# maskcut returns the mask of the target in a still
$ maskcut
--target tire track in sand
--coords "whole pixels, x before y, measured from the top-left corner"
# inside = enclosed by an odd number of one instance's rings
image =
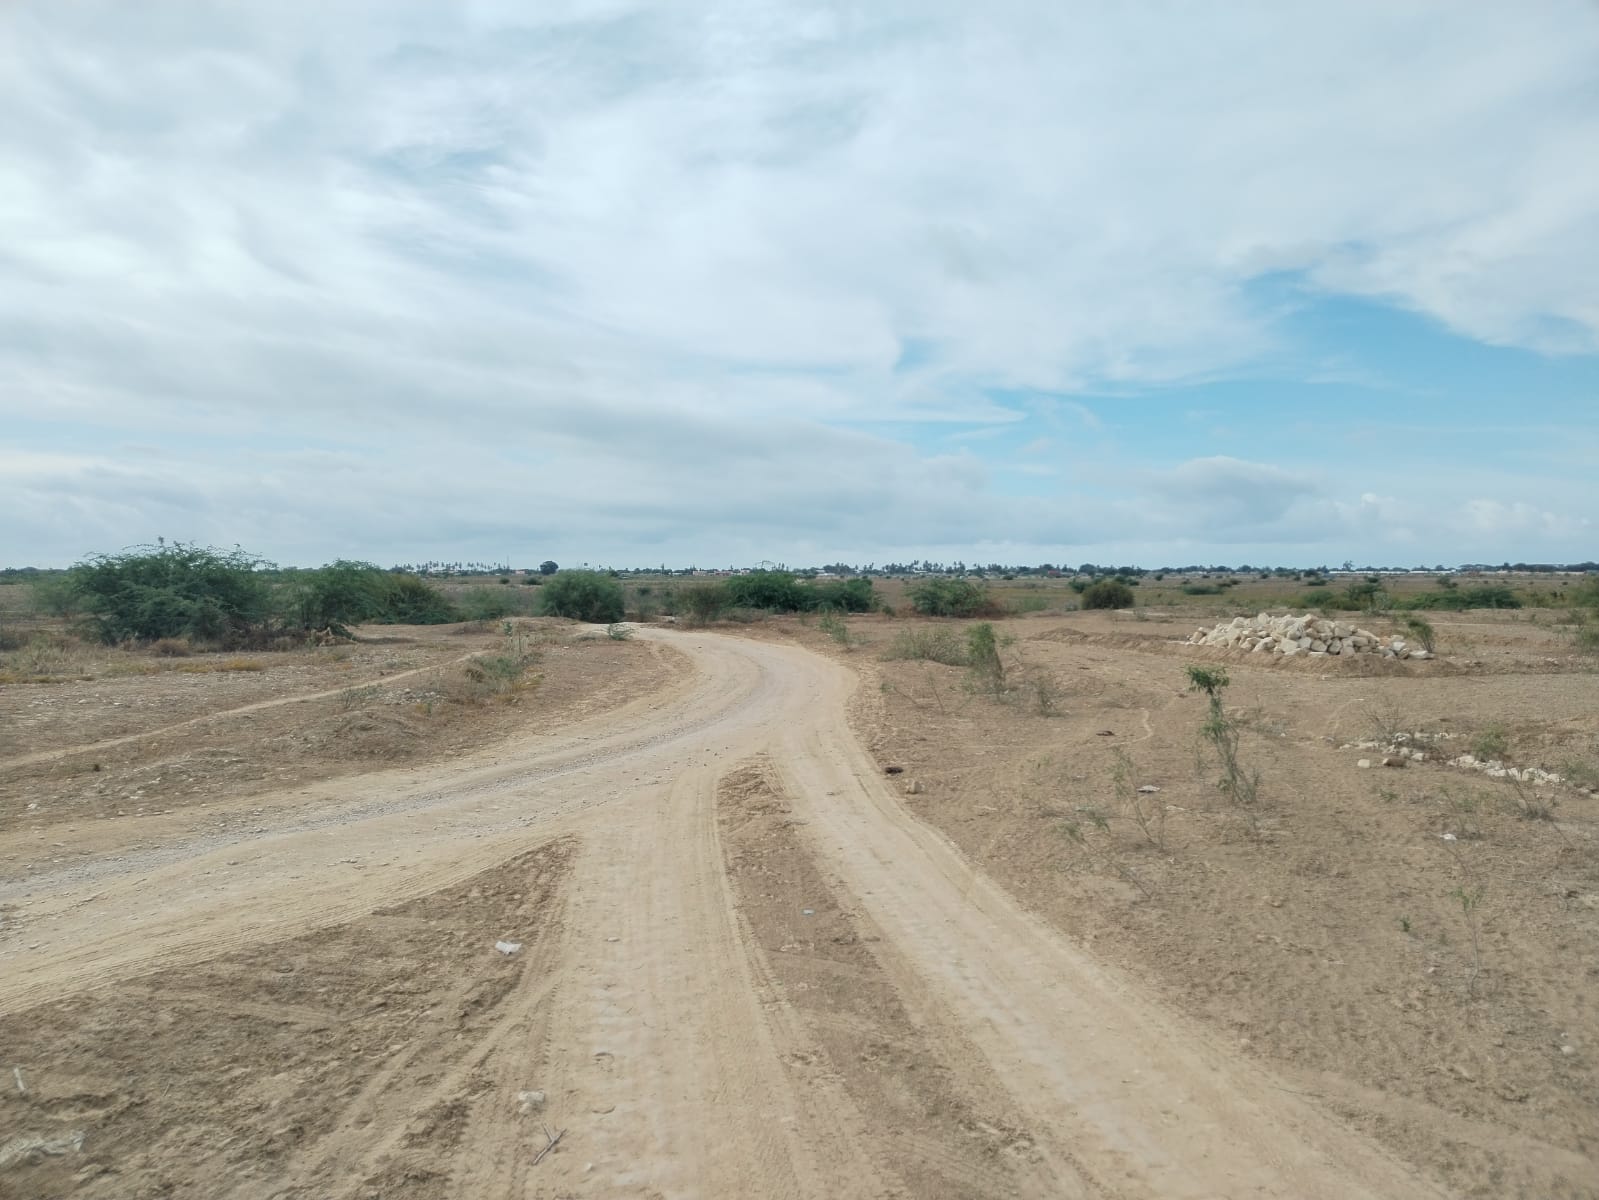
[[[891,1196],[898,1185],[881,1154],[851,1135],[856,1104],[837,1072],[812,1072],[800,1086],[788,1064],[819,1046],[772,976],[735,905],[715,818],[718,781],[739,764],[765,753],[811,859],[836,896],[879,930],[906,1016],[948,1057],[997,1082],[1027,1137],[1026,1160],[1062,1196],[1351,1200],[1438,1195],[1433,1186],[1312,1105],[1281,1090],[1267,1072],[1229,1052],[1031,915],[898,802],[846,724],[845,707],[856,682],[847,669],[800,648],[703,633],[640,631],[690,654],[698,673],[673,704],[637,709],[609,739],[543,739],[504,746],[494,766],[471,771],[444,764],[410,783],[426,804],[365,814],[346,829],[242,831],[237,846],[251,861],[221,886],[198,878],[226,849],[109,887],[103,873],[56,879],[23,903],[52,909],[51,945],[28,955],[23,979],[0,969],[0,1001],[83,989],[166,962],[195,961],[221,946],[271,940],[428,892],[570,830],[582,832],[547,987],[511,1010],[522,1024],[493,1042],[505,1062],[469,1118],[448,1187],[457,1195],[742,1197]],[[516,1074],[542,1071],[550,1125],[569,1132],[535,1170],[526,1125],[509,1110]],[[343,871],[334,856],[348,845],[392,860],[389,870]],[[371,791],[343,785],[324,799],[330,814],[371,802]],[[966,1175],[979,1192],[991,1176]]]

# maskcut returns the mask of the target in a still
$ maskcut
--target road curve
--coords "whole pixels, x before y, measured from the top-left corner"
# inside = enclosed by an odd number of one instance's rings
[[[330,782],[274,819],[272,804],[249,830],[208,834],[0,885],[0,896],[49,936],[30,949],[13,937],[0,944],[0,1019],[40,1002],[353,918],[459,881],[559,835],[577,838],[558,941],[507,1011],[503,1079],[479,1100],[451,1176],[450,1195],[867,1196],[906,1194],[852,1130],[865,1116],[836,1078],[800,1079],[784,1065],[805,1056],[808,1034],[751,938],[730,879],[717,825],[717,788],[733,770],[758,758],[783,794],[806,852],[884,941],[879,955],[954,1079],[1002,1091],[1027,1124],[1032,1152],[1006,1176],[1009,1193],[1036,1196],[1366,1198],[1440,1196],[1435,1186],[1242,1059],[1036,918],[902,805],[845,722],[854,676],[843,666],[798,647],[705,633],[644,630],[693,664],[681,683],[608,716],[551,733],[523,735],[467,762]],[[572,1111],[605,1114],[583,1131],[580,1152],[550,1155],[534,1172],[528,1155],[508,1150],[516,1123],[514,1035],[537,1009],[547,1089]]]

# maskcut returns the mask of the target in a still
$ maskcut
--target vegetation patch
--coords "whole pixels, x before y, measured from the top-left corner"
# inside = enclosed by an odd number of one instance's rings
[[[105,644],[179,638],[218,642],[242,642],[271,622],[273,597],[263,561],[240,550],[225,552],[178,543],[95,557],[73,568],[69,575],[72,590],[80,598],[94,634]]]
[[[1000,608],[984,586],[965,579],[934,577],[922,581],[910,588],[908,594],[915,612],[929,616],[954,617],[1000,616]]]
[[[624,597],[621,584],[608,574],[596,571],[574,570],[560,572],[548,578],[539,593],[539,612],[544,615],[562,617],[593,623],[610,625],[624,618]]]
[[[1135,601],[1135,596],[1130,586],[1118,580],[1104,579],[1096,582],[1082,592],[1082,608],[1087,609],[1121,609],[1133,607]]]
[[[371,623],[425,625],[451,623],[462,617],[440,590],[414,574],[385,571],[371,563],[341,559],[320,569],[294,572],[287,584],[287,623],[303,630],[333,629],[340,632],[346,625]]]
[[[947,665],[965,667],[969,662],[969,648],[952,628],[940,627],[924,627],[900,630],[884,652],[883,657],[888,660],[932,661]]]

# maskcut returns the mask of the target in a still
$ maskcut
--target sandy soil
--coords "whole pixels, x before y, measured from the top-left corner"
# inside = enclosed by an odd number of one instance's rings
[[[1485,665],[1365,676],[1238,668],[1230,699],[1251,717],[1243,748],[1263,772],[1259,837],[1222,805],[1192,749],[1200,702],[1184,694],[1174,629],[1055,619],[1013,623],[1012,695],[972,695],[957,668],[879,659],[894,625],[857,622],[874,645],[842,650],[812,630],[774,622],[741,635],[666,629],[545,647],[537,688],[419,712],[410,693],[493,643],[420,635],[415,663],[359,660],[337,688],[315,676],[221,684],[203,701],[163,674],[135,681],[172,697],[107,716],[106,681],[0,688],[0,707],[22,712],[49,685],[56,713],[84,709],[81,724],[12,746],[0,773],[0,1197],[781,1196],[1406,1197],[1436,1195],[1596,1195],[1593,802],[1567,788],[1550,821],[1517,816],[1487,782],[1428,763],[1376,774],[1354,766],[1367,709],[1425,732],[1500,733],[1529,758],[1593,751],[1594,676],[1574,668],[1524,669],[1547,649],[1496,627],[1468,655]],[[1081,806],[1109,804],[1114,743],[1166,805],[1161,849],[1143,846],[1120,814],[1075,842],[1060,832]],[[1448,892],[1463,869],[1485,884],[1475,972]],[[361,712],[406,717],[407,737],[380,726],[369,754],[328,732]],[[248,765],[212,772],[208,746]]]
[[[877,756],[917,781],[904,802],[1041,917],[1184,1012],[1239,1054],[1465,1195],[1599,1196],[1599,800],[1577,785],[1599,785],[1599,679],[1544,621],[1482,615],[1437,621],[1445,662],[1407,666],[1377,661],[1270,662],[1174,644],[1190,625],[1086,614],[1008,623],[1010,692],[1002,700],[970,694],[963,670],[926,662],[882,662],[868,645],[849,656],[868,681],[855,698],[854,722]],[[1184,664],[1201,661],[1229,669],[1228,709],[1245,724],[1240,757],[1262,775],[1258,833],[1217,794],[1215,762],[1195,763],[1205,702],[1186,687]],[[1536,790],[1445,765],[1493,735],[1507,744],[1506,761],[1571,774],[1573,784]],[[1429,760],[1384,770],[1379,752],[1351,747],[1397,730],[1416,735]],[[884,647],[893,631],[862,627]],[[1054,712],[1040,715],[1040,683]],[[1481,896],[1468,915],[1460,893]]]

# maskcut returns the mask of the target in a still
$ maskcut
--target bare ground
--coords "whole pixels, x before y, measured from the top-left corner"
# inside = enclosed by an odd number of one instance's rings
[[[896,625],[853,622],[873,644],[843,651],[813,631],[777,623],[729,635],[660,630],[630,641],[547,639],[533,687],[451,696],[464,654],[502,651],[498,632],[437,633],[256,672],[179,673],[0,688],[0,712],[39,716],[0,756],[0,1196],[474,1197],[481,1196],[1596,1196],[1596,801],[1566,786],[1545,820],[1507,786],[1425,761],[1388,772],[1354,765],[1370,728],[1502,739],[1529,766],[1595,763],[1595,678],[1539,629],[1501,622],[1453,630],[1453,659],[1430,672],[1234,668],[1229,701],[1248,724],[1241,752],[1263,775],[1259,813],[1230,811],[1193,753],[1201,702],[1184,691],[1178,626],[1060,618],[1013,622],[1009,693],[974,695],[959,668],[879,659]],[[1112,747],[1122,747],[1163,824],[1131,822]],[[1453,891],[1481,887],[1476,940]]]
[[[1003,702],[969,695],[962,670],[921,662],[881,662],[857,652],[869,682],[856,696],[854,719],[878,757],[918,780],[906,804],[1052,925],[1149,986],[1279,1079],[1468,1195],[1599,1196],[1599,1003],[1599,801],[1576,785],[1599,782],[1599,680],[1547,625],[1512,619],[1438,622],[1445,649],[1460,652],[1437,669],[1364,661],[1270,662],[1173,644],[1189,628],[1087,616],[1011,623],[1013,686]],[[1198,660],[1230,669],[1229,708],[1246,726],[1240,755],[1262,775],[1259,833],[1217,793],[1215,762],[1197,763],[1204,700],[1186,687],[1184,665]],[[1533,789],[1444,765],[1486,737],[1502,736],[1510,762],[1569,773],[1573,784]],[[1348,746],[1399,730],[1424,737],[1429,759],[1400,769],[1360,768],[1384,755]],[[1051,684],[1053,716],[1039,714],[1038,681]],[[1124,789],[1115,784],[1118,753],[1132,767]],[[1461,893],[1481,896],[1467,913]]]

